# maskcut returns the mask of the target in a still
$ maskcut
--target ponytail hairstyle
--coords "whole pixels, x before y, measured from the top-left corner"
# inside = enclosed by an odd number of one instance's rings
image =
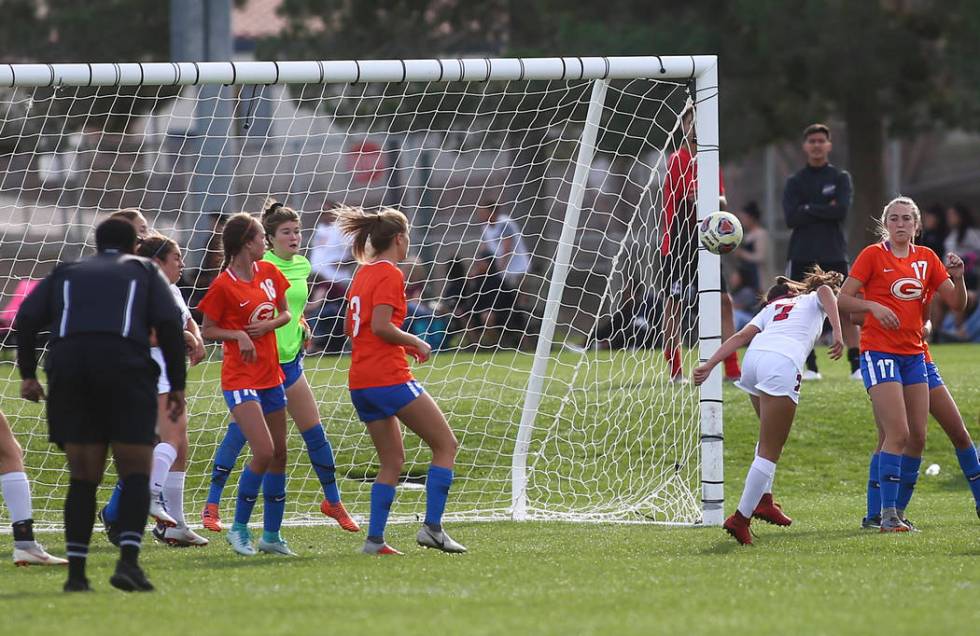
[[[769,304],[779,299],[814,292],[822,286],[826,285],[836,293],[843,283],[844,278],[841,273],[832,271],[826,272],[816,264],[804,277],[802,282],[795,281],[785,276],[777,276],[774,283],[766,293],[763,299],[765,304]]]
[[[285,206],[271,197],[266,199],[261,216],[261,220],[265,233],[265,238],[268,249],[272,248],[272,240],[279,226],[284,223],[291,222],[300,222],[300,217],[298,213],[292,209]]]
[[[249,241],[253,240],[262,227],[259,221],[245,211],[232,215],[226,222],[222,232],[222,243],[224,258],[221,269],[226,269],[232,260],[244,247]]]
[[[391,208],[384,208],[377,212],[370,212],[358,207],[341,206],[334,210],[338,226],[344,234],[353,238],[352,253],[358,262],[365,263],[368,257],[368,241],[370,241],[371,254],[378,254],[388,249],[398,235],[407,233],[409,226],[407,218],[401,211]]]
[[[886,226],[887,216],[890,210],[893,206],[900,205],[908,207],[912,212],[916,227],[910,242],[915,243],[915,238],[922,227],[921,213],[919,208],[913,199],[903,196],[899,196],[888,202],[884,207],[881,216],[877,223],[877,230],[881,240],[888,240],[889,236]]]
[[[121,219],[131,223],[136,228],[138,220],[142,220],[144,225],[148,226],[148,221],[139,208],[125,208],[112,213],[109,217],[111,219]],[[141,242],[143,239],[139,237],[139,232],[138,232],[137,243]]]
[[[138,245],[136,253],[137,255],[162,262],[166,261],[170,254],[175,252],[179,249],[175,240],[158,233],[153,233],[148,236]]]

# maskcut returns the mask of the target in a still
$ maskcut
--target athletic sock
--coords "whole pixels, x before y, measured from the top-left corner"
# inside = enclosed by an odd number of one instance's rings
[[[2,493],[4,502],[9,512],[11,521],[15,527],[14,540],[33,541],[33,536],[29,539],[18,539],[16,527],[18,523],[31,521],[33,516],[30,486],[29,480],[25,472],[20,471],[7,473],[0,475],[0,489]]]
[[[737,353],[733,352],[724,359],[725,377],[732,378],[740,377],[741,373]]]
[[[224,487],[230,474],[236,463],[237,459],[247,441],[236,422],[231,422],[216,452],[207,501],[210,504],[219,504]]]
[[[966,478],[975,500],[975,505],[980,508],[980,461],[978,461],[976,448],[972,444],[968,447],[963,449],[956,449],[956,455],[963,473]]]
[[[859,348],[855,347],[850,347],[847,351],[847,357],[850,364],[851,370],[852,374],[860,368],[860,353]]]
[[[141,473],[133,473],[126,476],[126,486],[121,494],[119,506],[119,515],[117,526],[120,531],[119,535],[120,557],[122,561],[135,564],[138,559],[142,539],[147,520],[150,502],[149,481],[149,475]]]
[[[302,433],[309,457],[323,490],[325,499],[332,504],[340,502],[340,494],[336,482],[335,462],[332,448],[325,435],[322,425],[320,423]]]
[[[913,495],[915,486],[919,476],[919,470],[922,461],[921,457],[914,457],[903,455],[901,459],[901,467],[899,491],[898,497],[896,501],[896,508],[902,511],[906,510]]]
[[[283,520],[286,497],[286,474],[268,472],[263,477],[262,486],[264,498],[263,529],[267,535],[278,535]]]
[[[426,486],[426,511],[424,523],[436,532],[441,531],[441,522],[449,492],[453,479],[453,470],[448,468],[430,465],[427,475]]]
[[[740,501],[737,509],[745,518],[750,519],[763,495],[767,485],[771,483],[774,478],[776,464],[764,458],[756,456],[753,461],[748,472]]]
[[[866,518],[870,519],[877,516],[880,517],[882,505],[879,478],[880,471],[879,462],[879,453],[874,453],[871,457],[869,468],[869,477],[867,485],[867,514]]]
[[[368,539],[377,543],[383,542],[385,528],[392,504],[394,500],[396,491],[395,486],[375,482],[371,489],[370,512]]]
[[[69,566],[69,579],[85,579],[85,566],[95,519],[96,507],[96,496],[97,484],[93,482],[71,479],[64,507],[66,550]]]
[[[815,353],[812,349],[806,360],[805,368],[817,374],[818,370]]]
[[[103,510],[103,516],[106,521],[110,523],[113,523],[117,521],[119,513],[119,502],[123,487],[123,483],[120,478],[115,485],[109,500]]]
[[[664,356],[670,367],[670,376],[675,377],[680,376],[682,372],[681,357],[679,348],[664,351]]]
[[[238,494],[235,511],[234,520],[235,524],[243,524],[247,526],[254,508],[263,479],[263,475],[253,472],[249,464],[243,469],[238,486]]]
[[[897,502],[901,477],[901,466],[902,456],[882,451],[879,454],[879,478],[880,492],[883,510],[889,508],[893,509],[897,507]]]
[[[154,447],[152,458],[152,467],[150,475],[149,490],[151,497],[158,497],[161,493],[165,485],[166,477],[177,457],[177,449],[170,444],[165,442],[161,442]]]
[[[167,473],[164,484],[163,493],[164,501],[168,512],[174,519],[180,527],[186,526],[186,521],[184,515],[184,508],[183,495],[186,476],[186,472],[182,471],[172,471]]]

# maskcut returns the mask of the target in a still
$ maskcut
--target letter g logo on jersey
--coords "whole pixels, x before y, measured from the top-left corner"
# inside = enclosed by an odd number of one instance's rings
[[[269,320],[275,317],[275,308],[270,302],[263,302],[253,311],[249,319],[249,324],[253,324],[260,321]]]
[[[890,290],[893,296],[902,300],[914,300],[923,297],[923,283],[915,278],[902,278],[895,281],[892,285]]]

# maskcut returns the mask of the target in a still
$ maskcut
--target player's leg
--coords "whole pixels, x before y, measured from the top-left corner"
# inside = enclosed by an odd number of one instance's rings
[[[65,591],[86,591],[90,589],[85,573],[90,541],[95,518],[96,506],[96,491],[103,475],[108,446],[104,443],[81,443],[69,442],[64,445],[69,470],[70,480],[64,510],[65,530],[69,575],[64,587]]]
[[[869,388],[874,414],[884,433],[884,439],[879,456],[879,480],[882,503],[881,532],[905,532],[907,528],[898,516],[897,505],[901,476],[902,456],[909,438],[909,427],[903,388],[899,381],[883,381]]]
[[[870,459],[866,498],[867,504],[866,516],[862,519],[861,528],[866,529],[880,529],[882,503],[880,485],[880,454],[885,437],[884,430],[879,422],[875,419],[875,424],[878,438],[875,450]]]
[[[162,394],[159,398],[158,427],[162,443],[170,444],[175,450],[174,460],[163,477],[161,496],[164,509],[175,521],[175,526],[171,527],[158,523],[153,532],[153,536],[158,540],[169,545],[180,547],[208,545],[209,541],[189,528],[184,515],[184,487],[186,476],[186,467],[189,444],[187,432],[187,418],[186,410],[175,424],[170,418],[166,406],[166,396]],[[154,472],[162,467],[157,464],[159,444],[154,451]],[[153,501],[152,485],[157,477],[155,473],[151,475],[151,516]]]
[[[233,524],[226,536],[234,551],[244,556],[252,556],[257,553],[252,545],[248,524],[262,484],[263,478],[273,459],[274,445],[256,393],[252,391],[243,401],[232,408],[232,416],[238,424],[248,443],[252,452],[252,460],[243,468],[238,485],[238,493]]]
[[[734,312],[731,296],[728,291],[726,279],[723,275],[721,278],[721,323],[722,343],[735,333]],[[734,382],[738,380],[741,374],[737,352],[733,352],[724,360],[725,380]]]
[[[446,552],[455,553],[465,552],[466,548],[449,537],[442,528],[442,518],[453,479],[453,471],[458,443],[442,412],[429,394],[422,391],[420,386],[412,380],[415,389],[419,391],[418,397],[398,411],[398,418],[411,430],[422,438],[432,451],[432,462],[428,470],[426,485],[427,504],[424,524],[417,536],[418,543],[423,546],[436,548]]]
[[[280,385],[277,392],[282,394],[282,407],[265,413],[266,422],[273,445],[273,455],[263,479],[263,496],[264,502],[263,525],[263,534],[257,545],[257,549],[263,552],[288,556],[295,556],[282,536],[280,532],[284,515],[286,498],[286,477],[287,451],[286,445],[287,429],[287,421],[285,405],[285,394]]]
[[[187,435],[187,423],[186,412],[175,422],[170,418],[167,409],[167,393],[157,394],[157,432],[160,440],[153,448],[149,485],[150,497],[150,516],[154,518],[158,524],[167,527],[175,527],[179,524],[166,507],[163,497],[163,492],[168,474],[177,458],[181,444]]]
[[[899,358],[903,385],[903,398],[905,403],[909,432],[909,436],[902,455],[899,494],[897,501],[898,516],[914,531],[914,526],[906,520],[905,512],[911,500],[918,477],[926,441],[929,405],[929,394],[926,368],[922,355],[917,356],[903,356]]]
[[[217,447],[213,463],[208,495],[205,508],[202,514],[202,523],[206,529],[216,532],[222,531],[219,509],[221,496],[228,479],[246,442],[246,438],[237,422],[233,419],[229,424],[221,441]]]
[[[391,507],[395,497],[395,489],[403,467],[405,458],[403,443],[397,419],[393,416],[367,422],[366,426],[379,457],[380,467],[371,491],[370,516],[368,534],[362,551],[368,554],[387,555],[397,555],[402,554],[386,544],[384,537],[384,533]]]
[[[978,460],[976,447],[968,431],[958,408],[952,396],[944,384],[940,384],[930,391],[929,396],[930,412],[950,439],[954,447],[959,464],[973,495],[978,516],[980,516],[980,464]]]
[[[287,410],[300,432],[305,444],[308,456],[323,490],[324,499],[320,507],[323,514],[334,519],[343,529],[353,533],[361,529],[344,508],[336,481],[336,471],[333,450],[321,424],[318,407],[311,389],[304,374],[300,373],[299,377],[286,389],[287,403]]]
[[[669,377],[672,382],[683,382],[684,376],[681,362],[680,347],[682,297],[683,290],[679,283],[675,283],[671,288],[665,302],[663,318],[664,332],[663,354],[669,366]]]
[[[14,543],[13,558],[15,565],[67,565],[67,560],[51,556],[36,542],[33,531],[33,515],[30,482],[24,468],[22,448],[14,437],[6,417],[0,411],[0,489],[11,520]]]
[[[139,557],[150,504],[149,475],[152,462],[153,446],[147,439],[147,443],[114,441],[111,445],[114,462],[120,479],[126,484],[121,493],[119,507],[119,515],[116,523],[119,533],[120,558],[110,582],[113,586],[126,591],[149,591],[154,590],[139,565]]]

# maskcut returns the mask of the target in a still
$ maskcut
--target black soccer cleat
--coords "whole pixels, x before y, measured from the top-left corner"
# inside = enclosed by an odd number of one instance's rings
[[[88,592],[92,591],[87,578],[81,577],[83,578],[70,578],[64,583],[63,590],[66,592]]]
[[[98,519],[102,524],[107,538],[111,544],[117,547],[119,546],[120,536],[119,538],[120,532],[115,526],[116,525],[105,518],[105,506],[98,511]]]
[[[120,560],[117,564],[115,572],[110,579],[110,584],[120,590],[129,592],[134,591],[146,592],[153,591],[155,588],[147,579],[142,569],[135,563],[131,564]]]
[[[861,524],[861,529],[872,529],[876,530],[880,529],[881,525],[881,515],[873,515],[875,516],[867,517],[863,518]]]

